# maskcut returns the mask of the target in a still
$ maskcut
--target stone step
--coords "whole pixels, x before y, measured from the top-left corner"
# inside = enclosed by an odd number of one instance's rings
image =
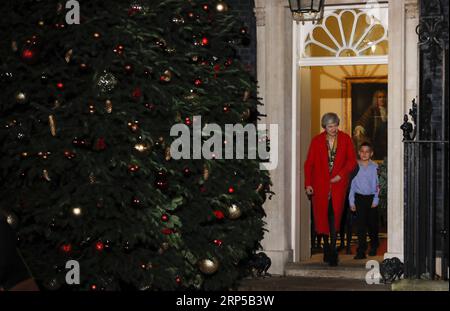
[[[369,271],[366,267],[366,262],[370,260],[375,260],[381,264],[383,257],[369,257],[363,260],[354,260],[352,255],[339,255],[339,265],[335,267],[331,267],[322,261],[322,254],[312,255],[311,260],[294,263],[288,263],[285,268],[285,275],[295,277],[322,278],[335,278],[346,279],[365,280],[366,276]]]

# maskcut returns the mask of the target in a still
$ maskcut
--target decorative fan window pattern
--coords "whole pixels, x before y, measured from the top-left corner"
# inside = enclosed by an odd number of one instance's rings
[[[379,56],[388,54],[388,47],[387,30],[379,20],[363,11],[357,10],[339,10],[329,13],[323,19],[321,23],[316,25],[307,35],[304,45],[303,57],[347,57],[370,56]]]

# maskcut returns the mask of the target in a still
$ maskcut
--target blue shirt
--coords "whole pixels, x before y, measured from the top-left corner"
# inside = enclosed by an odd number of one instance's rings
[[[373,203],[372,204],[376,206],[379,204],[379,197],[378,166],[375,162],[369,161],[369,164],[366,166],[359,164],[359,170],[357,174],[352,181],[350,190],[349,199],[350,206],[355,206],[355,194],[357,193],[363,195],[374,195]]]

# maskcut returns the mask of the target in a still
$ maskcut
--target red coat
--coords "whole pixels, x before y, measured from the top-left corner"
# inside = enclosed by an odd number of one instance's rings
[[[329,234],[328,213],[328,194],[331,186],[331,192],[332,202],[335,218],[335,224],[336,232],[339,231],[341,219],[348,188],[350,175],[357,166],[356,155],[352,140],[348,134],[338,130],[337,141],[337,148],[333,171],[329,174],[328,161],[328,152],[326,138],[326,132],[321,133],[313,138],[309,150],[307,158],[304,164],[305,178],[305,187],[312,186],[314,192],[312,199],[315,228],[317,234]],[[341,176],[341,180],[337,183],[331,184],[329,180],[337,175]]]

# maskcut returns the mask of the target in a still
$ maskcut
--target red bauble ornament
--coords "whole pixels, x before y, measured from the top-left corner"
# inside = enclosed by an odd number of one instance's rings
[[[204,11],[208,11],[209,9],[209,8],[208,4],[204,4],[202,7]]]
[[[167,214],[163,214],[161,217],[161,220],[165,222],[167,222],[169,220],[169,216]]]
[[[165,228],[161,230],[162,233],[166,235],[172,234],[174,232],[173,229],[169,228]]]
[[[221,246],[223,242],[221,241],[223,240],[216,239],[212,242],[216,245],[219,246]]]
[[[76,154],[68,150],[66,150],[65,152],[64,150],[64,155],[67,159],[71,160],[71,159],[75,158]]]
[[[137,87],[133,90],[132,95],[132,96],[134,99],[138,99],[142,96],[142,92],[140,88],[138,87]]]
[[[230,111],[230,107],[229,106],[225,106],[224,105],[223,110],[225,113]]]
[[[58,82],[56,85],[57,88],[59,89],[63,89],[64,88],[64,84],[62,82]]]
[[[95,148],[97,150],[105,150],[107,146],[106,145],[105,139],[102,136],[100,139],[99,137],[96,143]]]
[[[33,50],[29,49],[24,49],[22,53],[22,59],[27,61],[32,60],[35,56],[35,52]]]
[[[175,281],[177,284],[181,284],[182,280],[181,277],[177,276],[175,279]]]
[[[61,250],[66,253],[69,253],[72,249],[72,248],[71,244],[64,244],[61,246]]]
[[[90,287],[90,289],[94,291],[98,289],[97,288],[96,284],[92,284]]]
[[[219,72],[221,70],[221,66],[219,64],[215,64],[217,65],[214,65],[213,69],[215,72]]]
[[[103,242],[99,241],[95,244],[95,247],[97,251],[102,251],[104,249],[104,245]]]
[[[131,164],[128,166],[128,170],[131,172],[135,172],[139,171],[139,166],[135,164]]]
[[[234,190],[235,191],[233,187],[229,187],[228,189],[228,193],[232,194],[233,192],[234,194]]]
[[[192,122],[190,118],[188,117],[186,117],[185,120],[185,124],[189,126],[190,124],[191,126]]]
[[[207,37],[203,37],[201,41],[201,44],[204,46],[209,44],[209,39]]]
[[[232,63],[232,59],[227,59],[225,63],[225,67],[226,65],[227,67],[231,65]]]
[[[199,87],[202,83],[202,80],[198,78],[194,80],[194,82],[195,86]]]
[[[139,198],[137,197],[133,197],[132,202],[133,204],[137,206],[141,204],[139,203],[141,203]]]
[[[224,218],[224,214],[223,212],[219,210],[215,210],[214,213],[215,217],[218,219],[222,219]]]

